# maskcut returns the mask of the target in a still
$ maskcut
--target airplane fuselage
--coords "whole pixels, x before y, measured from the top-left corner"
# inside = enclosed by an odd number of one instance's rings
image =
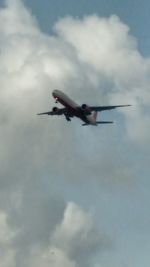
[[[53,96],[57,104],[58,102],[63,105],[63,108],[53,107],[51,111],[49,111],[36,114],[39,115],[51,115],[51,116],[55,115],[60,116],[60,115],[64,115],[67,121],[71,121],[72,116],[73,117],[77,117],[81,119],[84,123],[81,125],[91,125],[108,124],[113,123],[113,121],[101,121],[103,120],[97,121],[97,113],[103,111],[107,110],[111,110],[117,108],[131,106],[129,105],[117,105],[97,106],[89,106],[85,104],[79,105],[76,103],[64,93],[62,91],[58,90],[54,90],[52,93]]]
[[[73,117],[75,116],[81,119],[85,124],[89,124],[96,125],[96,122],[97,112],[93,111],[92,113],[89,107],[86,107],[86,109],[81,109],[81,107],[70,98],[64,93],[63,92],[58,90],[54,90],[52,93],[53,96],[57,104],[58,101],[60,103],[67,108],[69,116],[69,117]]]

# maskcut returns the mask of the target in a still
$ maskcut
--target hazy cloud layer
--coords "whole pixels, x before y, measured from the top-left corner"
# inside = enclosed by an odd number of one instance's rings
[[[104,180],[108,183],[133,177],[136,171],[131,168],[127,157],[122,153],[117,139],[123,132],[125,145],[131,142],[146,144],[149,139],[149,113],[148,106],[150,101],[149,86],[149,78],[150,66],[149,59],[143,58],[138,51],[136,40],[129,33],[129,29],[115,16],[108,18],[100,18],[94,15],[78,20],[71,18],[65,18],[56,23],[53,36],[46,35],[41,32],[35,19],[19,0],[7,0],[5,8],[0,9],[0,128],[1,151],[0,158],[0,249],[1,267],[8,267],[33,266],[76,267],[93,266],[92,261],[97,250],[105,246],[105,241],[96,228],[91,214],[85,212],[81,207],[67,201],[67,204],[63,192],[60,196],[56,188],[67,184],[69,191],[71,186],[71,180],[77,180],[91,178],[98,180]],[[70,126],[61,118],[42,118],[36,117],[36,113],[51,109],[53,102],[51,95],[52,89],[60,89],[68,93],[80,103],[104,104],[115,103],[133,103],[132,111],[128,109],[122,111],[123,127],[122,133],[112,126],[111,135],[103,129],[82,128],[76,119]],[[66,184],[64,178],[68,179]]]

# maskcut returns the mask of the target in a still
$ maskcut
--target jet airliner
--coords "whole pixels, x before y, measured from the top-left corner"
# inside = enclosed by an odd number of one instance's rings
[[[58,102],[64,106],[63,108],[53,107],[52,110],[47,112],[39,113],[36,115],[56,115],[61,116],[59,115],[64,115],[67,121],[71,121],[71,118],[76,117],[77,117],[83,121],[83,126],[89,125],[93,125],[96,126],[99,124],[104,124],[113,123],[113,121],[97,121],[97,113],[102,111],[109,110],[121,107],[125,107],[130,106],[132,105],[123,105],[103,106],[90,106],[86,104],[82,104],[81,106],[77,104],[64,93],[62,91],[58,90],[54,90],[52,93],[53,96],[55,100],[55,103],[59,103]]]

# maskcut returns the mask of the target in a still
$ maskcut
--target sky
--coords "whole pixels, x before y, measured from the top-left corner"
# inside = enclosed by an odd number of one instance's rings
[[[110,1],[86,0],[78,2],[73,0],[63,1],[7,0],[0,2],[0,143],[1,150],[0,157],[0,258],[2,267],[63,267],[149,267],[150,263],[149,251],[150,237],[149,231],[150,219],[150,187],[149,174],[150,138],[149,133],[150,123],[149,119],[150,91],[150,70],[148,20],[149,1],[143,1],[141,6],[140,1],[127,1],[123,3],[116,0]],[[59,89],[63,91],[80,104],[84,103],[94,105],[133,104],[127,108],[99,114],[99,119],[115,120],[115,124],[96,127],[81,127],[81,122],[77,119],[73,119],[70,124],[62,117],[37,117],[37,113],[51,110],[55,104],[51,94],[54,89]]]
[[[139,49],[143,55],[149,55],[149,50],[150,42],[148,26],[149,24],[149,12],[150,4],[148,0],[141,1],[139,0],[126,1],[112,0],[114,1],[109,0],[105,1],[106,0],[83,0],[79,1],[71,0],[56,0],[58,1],[52,0],[51,1],[45,0],[41,1],[33,0],[24,0],[24,1],[32,11],[38,20],[39,23],[42,30],[43,31],[50,33],[52,30],[51,24],[52,26],[55,22],[55,21],[62,17],[66,16],[71,15],[75,17],[81,17],[85,15],[96,14],[103,17],[108,16],[115,14],[119,16],[123,22],[129,25],[131,33],[138,38],[138,43]]]

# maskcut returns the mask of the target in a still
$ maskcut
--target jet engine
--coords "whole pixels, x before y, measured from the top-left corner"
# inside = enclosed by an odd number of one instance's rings
[[[85,104],[82,104],[82,109],[85,110],[89,107]]]
[[[82,109],[86,115],[90,115],[91,113],[90,107],[88,105],[84,104],[83,103],[81,107]]]
[[[58,112],[59,109],[57,107],[53,107],[52,110],[54,112]]]

